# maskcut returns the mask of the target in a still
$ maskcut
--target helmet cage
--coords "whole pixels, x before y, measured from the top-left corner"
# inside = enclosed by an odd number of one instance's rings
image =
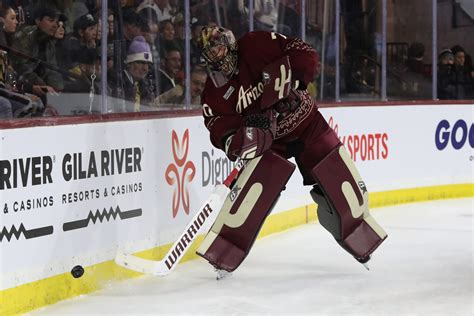
[[[216,36],[209,41],[202,49],[202,56],[206,64],[210,74],[215,73],[211,78],[220,77],[225,81],[213,82],[218,87],[226,83],[236,70],[237,66],[237,47],[234,35],[231,31],[223,28],[218,28],[218,32]],[[220,71],[221,76],[217,75]]]

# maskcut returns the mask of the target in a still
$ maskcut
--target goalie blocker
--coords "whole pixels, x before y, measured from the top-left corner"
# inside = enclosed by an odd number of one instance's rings
[[[246,167],[237,179],[225,201],[223,206],[216,220],[197,251],[197,254],[209,261],[215,268],[231,272],[235,270],[247,256],[256,238],[264,221],[271,211],[279,196],[295,169],[295,165],[270,150],[261,156],[249,161]]]

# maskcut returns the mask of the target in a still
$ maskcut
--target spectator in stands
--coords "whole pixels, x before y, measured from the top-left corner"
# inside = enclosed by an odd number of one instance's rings
[[[148,28],[144,28],[147,32],[143,35],[147,41],[151,46],[152,42],[154,46],[155,44],[155,40],[156,42],[159,36],[159,24],[157,20],[156,16],[154,12],[151,8],[143,8],[139,13],[140,18],[147,24]]]
[[[467,69],[471,76],[471,99],[474,99],[474,68],[472,62],[472,58],[470,54],[466,54],[465,59],[465,65],[467,68]]]
[[[294,37],[299,35],[300,25],[300,20],[301,4],[299,0],[281,0],[278,7],[278,32],[285,35]]]
[[[2,88],[11,89],[11,86],[16,78],[14,78],[13,71],[10,64],[8,56],[8,51],[11,46],[14,34],[16,31],[18,23],[16,12],[8,5],[3,2],[0,11],[0,80]],[[12,118],[12,106],[10,101],[4,97],[0,97],[0,118]]]
[[[453,65],[454,63],[454,56],[451,50],[449,49],[443,49],[440,53],[438,57],[438,58],[439,65]]]
[[[34,87],[18,79],[17,73],[13,67],[10,57],[14,53],[9,49],[12,45],[15,32],[18,25],[16,12],[10,6],[3,4],[0,10],[0,100],[0,118],[7,118],[28,116],[41,114],[44,107],[42,102],[36,97],[30,94],[25,94],[33,92],[41,87]]]
[[[58,27],[54,35],[54,37],[57,41],[58,42],[62,41],[65,37],[65,28],[64,21],[58,21]]]
[[[4,4],[0,10],[0,44],[2,45],[11,46],[13,38],[13,36],[16,31],[18,24],[17,15],[15,11],[12,7],[5,5]]]
[[[473,98],[473,86],[471,74],[471,70],[466,67],[465,62],[465,58],[466,54],[464,49],[461,45],[456,45],[451,48],[451,50],[454,56],[453,79],[454,83],[456,87],[455,95],[455,99],[469,99]]]
[[[7,74],[12,74],[13,70],[10,64],[10,61],[8,55],[13,42],[13,38],[17,28],[18,22],[16,13],[13,8],[5,4],[3,4],[0,9],[0,53],[0,80],[3,84],[7,79],[8,81]]]
[[[172,8],[169,2],[169,0],[145,0],[137,7],[137,12],[139,12],[145,8],[151,8],[155,12],[158,23],[159,22],[166,20],[173,20],[174,16],[174,13]]]
[[[24,81],[29,86],[25,89],[26,93],[30,91],[38,96],[43,97],[48,93],[58,94],[57,92],[63,90],[64,85],[62,76],[58,71],[56,56],[56,44],[54,36],[56,32],[60,18],[64,20],[62,13],[53,7],[40,6],[35,14],[35,26],[26,26],[16,33],[14,38],[13,47],[18,52],[12,57],[13,65],[19,76],[19,79]]]
[[[87,14],[78,18],[74,23],[74,33],[76,37],[79,41],[79,44],[83,47],[91,49],[97,47],[97,40],[99,39],[98,32],[99,34],[98,26],[98,22],[91,14]]]
[[[463,47],[459,45],[456,45],[452,47],[451,50],[453,52],[454,58],[454,65],[459,66],[464,66],[465,60],[465,51]]]
[[[143,21],[139,14],[136,13],[134,8],[126,6],[122,10],[122,17],[123,23],[122,34],[116,34],[113,36],[120,40],[120,42],[114,41],[113,44],[113,54],[111,57],[111,66],[109,69],[108,78],[110,78],[109,82],[113,92],[112,93],[115,97],[126,99],[125,93],[122,89],[123,85],[120,81],[125,80],[124,70],[127,66],[125,62],[126,61],[129,48],[134,38],[139,37],[143,37],[143,30],[147,21]]]
[[[108,13],[107,21],[108,33],[108,40],[109,42],[113,41],[114,37],[114,31],[115,33],[114,26],[115,20],[114,16],[113,11],[109,10]]]
[[[77,57],[77,65],[68,71],[74,76],[69,76],[65,84],[64,92],[83,93],[87,94],[92,91],[96,94],[100,94],[100,80],[101,66],[100,55],[97,49],[90,49],[84,48]]]
[[[191,66],[195,66],[196,65],[201,64],[201,49],[199,48],[198,41],[202,27],[207,24],[201,22],[197,19],[192,19],[191,30],[190,51],[190,58]]]
[[[182,57],[181,53],[179,49],[175,47],[169,47],[165,53],[161,60],[161,64],[159,80],[160,86],[160,93],[163,93],[173,88],[182,80],[181,76],[182,68]]]
[[[135,12],[133,8],[125,8],[123,11],[123,36],[125,40],[123,47],[122,45],[123,54],[126,58],[127,51],[133,39],[139,36],[143,36],[143,28],[146,21],[142,20],[141,16]]]
[[[255,28],[256,30],[277,31],[278,7],[278,1],[274,0],[256,0],[254,4],[254,10]]]
[[[100,77],[101,73],[101,62],[99,52],[97,49],[84,49],[78,57],[76,66],[69,70],[70,75],[66,77],[64,91],[69,93],[67,96],[68,107],[73,109],[72,113],[76,115],[89,114],[97,112],[100,107],[101,100],[99,96],[101,93],[101,81]]]
[[[150,105],[154,99],[153,89],[150,83],[147,79],[147,75],[153,62],[150,47],[143,36],[139,36],[134,38],[130,45],[125,62],[126,66],[123,72],[123,91],[125,100],[130,101],[133,105],[133,111],[140,111],[142,105]]]
[[[185,49],[185,31],[184,18],[183,14],[179,13],[180,14],[177,14],[173,22],[175,31],[174,40],[175,44],[179,47],[182,53],[184,53]]]
[[[432,88],[431,83],[425,72],[425,66],[424,62],[425,48],[424,44],[417,42],[413,42],[408,49],[408,59],[406,63],[406,69],[402,75],[403,81],[404,79],[403,92],[404,96],[416,99],[430,99],[432,96]]]
[[[13,72],[8,56],[13,40],[14,35],[18,24],[15,11],[10,6],[3,4],[0,10],[0,71],[0,81],[5,84],[8,79],[7,76]]]
[[[171,15],[175,18],[179,15],[182,15],[184,18],[184,1],[180,0],[168,0],[168,3],[171,9],[170,11]]]
[[[158,80],[159,76],[159,70],[160,58],[158,46],[159,34],[159,25],[156,16],[155,12],[150,8],[144,8],[139,14],[143,21],[147,24],[142,28],[143,34],[150,47],[152,53],[153,61],[153,66],[149,73],[148,78],[152,84],[154,88],[154,94],[159,96],[159,84]]]
[[[207,73],[204,68],[196,65],[191,72],[191,87],[190,91],[191,101],[190,99],[191,108],[201,108],[201,95],[204,89],[207,78]],[[167,91],[159,96],[155,105],[156,107],[158,103],[160,107],[164,105],[167,106],[180,105],[185,104],[185,87],[181,84],[177,84],[175,87]]]
[[[191,16],[195,19],[201,21],[205,21],[209,16],[209,0],[190,0],[190,6]],[[243,1],[245,0],[237,0],[237,4],[242,6],[241,7],[243,8]],[[241,14],[247,16],[248,12],[248,10],[244,12],[242,9]]]
[[[204,89],[206,83],[207,77],[207,73],[206,71],[203,67],[197,66],[195,67],[194,67],[191,73],[191,106],[194,107],[200,107],[201,105],[201,95]]]
[[[408,51],[408,55],[407,66],[409,70],[415,73],[422,74],[424,69],[424,64],[423,59],[424,61],[425,48],[424,44],[423,44],[419,42],[414,42],[409,46]]]
[[[454,79],[453,75],[454,75],[453,67],[454,59],[454,55],[450,49],[443,49],[440,53],[438,57],[438,64],[437,93],[439,99],[456,99],[456,88]]]
[[[160,22],[159,29],[160,34],[158,44],[161,58],[169,48],[173,47],[174,48],[178,48],[182,55],[183,51],[182,46],[179,42],[175,37],[175,28],[173,22],[170,20],[165,20]]]
[[[472,59],[471,55],[467,54],[465,56],[465,65],[470,72],[471,74],[471,78],[473,78],[474,80],[474,68],[472,63]]]
[[[58,56],[58,62],[61,67],[65,69],[69,69],[74,68],[77,64],[77,59],[83,50],[88,49],[93,49],[97,47],[98,35],[98,23],[91,14],[87,14],[80,17],[74,21],[73,34],[61,43],[57,44],[60,45],[57,52]]]

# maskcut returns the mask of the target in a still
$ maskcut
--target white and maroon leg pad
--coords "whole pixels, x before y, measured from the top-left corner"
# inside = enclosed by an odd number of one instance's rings
[[[235,270],[247,256],[264,221],[270,212],[284,187],[295,169],[295,165],[271,151],[266,151],[263,155],[257,158],[250,160],[237,179],[225,201],[223,206],[215,222],[198,249],[196,253],[209,261],[214,267],[231,272]]]
[[[321,224],[332,234],[339,244],[359,261],[364,262],[370,258],[370,254],[385,240],[387,234],[371,216],[368,207],[368,193],[365,184],[343,145],[336,148],[317,165],[312,169],[312,175],[317,182],[310,194],[318,205],[318,217]]]

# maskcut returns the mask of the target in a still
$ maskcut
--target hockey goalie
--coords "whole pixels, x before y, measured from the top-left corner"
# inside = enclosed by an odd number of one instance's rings
[[[319,69],[319,57],[313,48],[298,38],[288,38],[278,33],[259,31],[248,33],[237,41],[231,31],[217,26],[202,28],[199,43],[209,76],[201,98],[204,119],[212,144],[224,151],[231,161],[239,159],[247,161],[247,165],[237,179],[217,218],[197,252],[218,270],[232,272],[241,264],[248,254],[262,225],[296,167],[287,159],[294,157],[305,184],[312,187],[310,193],[317,205],[318,218],[323,227],[331,233],[339,245],[361,263],[366,263],[374,251],[388,236],[370,215],[368,207],[368,191],[354,164],[335,133],[329,126],[318,110],[317,106],[306,90],[308,83],[316,76]]]

